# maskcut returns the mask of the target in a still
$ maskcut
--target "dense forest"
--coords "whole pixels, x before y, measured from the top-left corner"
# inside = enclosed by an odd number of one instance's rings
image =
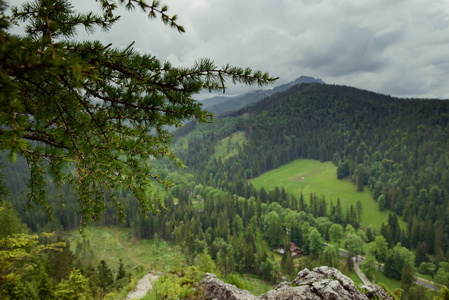
[[[427,253],[442,255],[448,251],[448,218],[449,172],[448,168],[449,130],[449,102],[440,100],[399,99],[349,87],[312,84],[298,85],[283,93],[276,94],[251,107],[239,111],[218,121],[210,127],[202,126],[187,136],[188,148],[180,150],[181,159],[196,173],[203,184],[225,188],[242,196],[248,196],[243,187],[242,182],[298,158],[307,158],[334,162],[338,167],[337,178],[351,178],[359,191],[368,187],[379,204],[379,208],[393,211],[407,222],[407,238],[402,240],[403,244],[411,249],[427,248]],[[238,131],[245,132],[246,142],[236,147],[241,147],[236,155],[223,159],[214,157],[214,143]],[[188,125],[179,135],[184,135],[190,129]],[[399,235],[387,238],[400,241]]]
[[[376,263],[384,263],[384,275],[401,281],[404,299],[423,299],[424,290],[419,287],[411,287],[413,274],[418,271],[444,284],[449,284],[448,169],[449,102],[438,100],[399,99],[349,87],[315,84],[302,84],[271,96],[254,105],[219,118],[212,124],[189,123],[175,133],[174,146],[187,169],[179,170],[166,160],[150,162],[162,177],[175,183],[174,188],[164,193],[165,199],[158,214],[143,216],[138,203],[131,194],[119,191],[126,213],[125,226],[130,228],[134,237],[140,239],[162,238],[172,244],[181,246],[190,264],[198,264],[199,257],[210,256],[217,272],[227,276],[238,274],[253,274],[269,282],[279,282],[283,276],[292,278],[298,269],[323,265],[339,267],[348,271],[352,268],[352,257],[364,254],[367,259],[361,268],[370,278],[377,268]],[[282,187],[269,191],[254,188],[248,180],[298,158],[332,161],[337,167],[336,177],[353,181],[355,190],[369,189],[378,203],[379,209],[391,211],[388,220],[381,228],[363,228],[361,220],[363,203],[344,208],[339,199],[327,200],[317,191],[309,195],[290,195]],[[79,221],[76,198],[67,186],[60,189],[50,183],[47,192],[55,220],[49,223],[45,210],[39,207],[23,212],[26,202],[27,164],[20,159],[13,166],[3,159],[7,184],[11,187],[10,202],[32,232],[66,231],[78,229]],[[71,255],[72,266],[83,271],[82,275],[96,282],[105,263],[93,262],[89,265],[75,264],[85,246],[79,244],[80,253]],[[114,201],[105,200],[106,211],[100,224],[120,225]],[[24,278],[35,278],[37,271],[52,275],[53,255],[46,259],[46,268],[36,270]],[[97,297],[108,291],[91,283],[90,296]],[[339,256],[338,245],[349,250],[349,258],[343,265]],[[59,279],[52,277],[55,286],[70,279],[71,273],[65,270]],[[124,285],[124,277],[110,281],[109,290]],[[293,264],[292,243],[300,249],[301,258]],[[234,144],[229,137],[237,133],[244,137]],[[228,142],[221,146],[226,153],[217,153],[217,145],[227,138]],[[280,263],[276,260],[273,250],[283,254]],[[402,230],[398,223],[400,217],[408,224]],[[59,203],[58,194],[63,194],[64,206]],[[17,224],[15,231],[24,232],[23,228]],[[30,281],[36,287],[40,285],[39,281]],[[324,248],[325,241],[333,245]]]

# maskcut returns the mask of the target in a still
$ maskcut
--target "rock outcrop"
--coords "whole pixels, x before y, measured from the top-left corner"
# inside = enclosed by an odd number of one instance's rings
[[[248,291],[239,289],[234,285],[229,284],[225,283],[217,278],[216,275],[210,273],[206,273],[198,285],[204,289],[203,292],[206,299],[221,300],[253,300],[257,298]]]
[[[327,267],[319,267],[312,270],[305,269],[299,272],[297,277],[292,283],[284,282],[278,285],[275,289],[257,297],[247,291],[243,291],[232,285],[224,283],[213,274],[207,273],[203,278],[200,285],[204,292],[205,299],[212,300],[297,300],[307,299],[310,300],[326,299],[337,300],[351,299],[355,300],[382,299],[391,299],[385,291],[378,285],[364,285],[360,287],[364,292],[358,289],[350,278],[344,275],[338,269]]]

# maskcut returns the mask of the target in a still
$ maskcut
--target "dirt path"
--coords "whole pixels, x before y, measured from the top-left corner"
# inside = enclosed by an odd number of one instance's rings
[[[138,299],[143,298],[150,289],[152,289],[152,282],[160,276],[150,273],[147,274],[139,280],[134,291],[130,292],[124,300]],[[122,241],[118,233],[113,229],[109,226],[107,226],[110,231],[115,234],[121,246],[124,248],[131,260],[145,267],[149,270],[151,269],[151,266],[135,258],[129,249]]]
[[[115,234],[120,244],[125,250],[130,258],[135,262],[149,269],[151,269],[151,266],[135,258],[131,252],[127,247],[122,241],[118,233],[109,226],[107,226],[109,230]]]

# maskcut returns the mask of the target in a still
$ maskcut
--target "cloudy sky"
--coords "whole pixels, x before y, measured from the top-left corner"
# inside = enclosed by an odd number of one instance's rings
[[[113,42],[117,48],[135,41],[135,48],[155,55],[162,60],[170,60],[174,65],[191,66],[198,58],[207,57],[213,59],[218,65],[229,64],[260,69],[280,78],[277,84],[286,83],[304,75],[320,78],[327,83],[347,85],[400,97],[424,97],[449,98],[449,0],[301,0],[163,0],[169,7],[169,14],[178,14],[180,24],[185,27],[186,32],[181,34],[157,21],[150,21],[142,12],[123,13],[121,21],[106,35],[98,32],[91,36],[106,43]],[[254,88],[228,86],[227,94],[238,94]],[[81,4],[82,9],[90,9],[96,6],[93,0],[76,0],[76,5]]]

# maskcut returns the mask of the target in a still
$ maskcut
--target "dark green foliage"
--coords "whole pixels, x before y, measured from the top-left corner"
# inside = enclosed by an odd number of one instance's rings
[[[50,300],[55,298],[54,291],[54,286],[55,284],[52,279],[45,271],[42,265],[40,267],[38,275],[38,280],[37,284],[36,291],[39,297],[39,299],[46,299]]]
[[[291,243],[287,242],[284,247],[284,253],[281,260],[281,271],[289,277],[289,278],[294,279],[296,274],[292,256],[291,249]]]
[[[114,280],[112,272],[105,261],[101,260],[97,268],[97,272],[99,281],[99,286],[102,290],[102,295],[106,295],[111,288],[114,283]]]
[[[266,73],[226,65],[219,69],[210,59],[200,59],[191,68],[175,68],[168,62],[162,62],[153,56],[133,49],[131,44],[124,49],[115,48],[97,41],[78,41],[76,32],[82,28],[92,33],[98,28],[107,31],[120,19],[117,9],[121,6],[131,11],[136,5],[151,18],[159,16],[164,23],[183,33],[184,28],[177,23],[177,17],[167,15],[167,7],[158,1],[148,2],[144,0],[116,1],[102,0],[96,12],[78,13],[71,1],[52,0],[48,1],[33,0],[7,11],[5,0],[0,3],[0,30],[1,36],[0,59],[0,151],[7,153],[10,161],[16,162],[17,156],[26,159],[30,176],[28,180],[29,199],[26,206],[41,206],[50,217],[54,208],[50,205],[46,188],[49,181],[53,182],[60,191],[64,184],[71,185],[78,201],[78,210],[85,221],[100,220],[108,202],[112,202],[119,214],[119,219],[124,219],[124,207],[118,191],[122,188],[130,191],[139,202],[143,212],[157,211],[162,201],[151,187],[157,182],[168,188],[172,184],[163,178],[148,164],[148,160],[154,158],[168,158],[178,165],[183,166],[169,147],[171,137],[166,126],[180,126],[181,122],[194,118],[203,122],[212,120],[212,115],[203,109],[192,97],[204,89],[211,91],[225,91],[225,84],[228,79],[235,83],[265,85],[275,81]],[[24,35],[12,34],[11,26],[27,22]],[[0,201],[4,199],[3,170],[0,179]],[[59,197],[64,204],[61,190]]]
[[[402,275],[404,274],[404,271],[407,276],[412,276],[415,271],[413,267],[414,261],[414,257],[413,253],[409,250],[404,248],[399,242],[390,252],[386,259],[384,266],[384,272],[385,276],[398,280],[402,279]],[[409,284],[408,283],[410,279],[405,277],[405,283]],[[407,266],[408,270],[403,271]]]
[[[367,232],[368,238],[378,244],[373,254],[378,262],[385,262],[385,275],[396,278],[406,277],[405,262],[411,266],[416,262],[434,259],[433,265],[422,265],[430,273],[434,273],[439,262],[441,280],[446,280],[445,261],[449,243],[448,237],[447,200],[448,191],[447,144],[447,121],[448,102],[430,100],[398,99],[346,87],[303,85],[269,98],[253,107],[218,120],[209,126],[186,125],[195,128],[191,133],[183,132],[183,139],[179,141],[179,156],[185,161],[193,175],[186,172],[175,174],[171,165],[165,161],[151,162],[162,178],[175,182],[176,186],[164,200],[165,209],[150,218],[145,218],[139,214],[139,207],[130,194],[121,191],[120,196],[127,214],[126,225],[132,228],[133,236],[139,238],[162,237],[172,244],[182,246],[192,263],[197,255],[207,248],[219,271],[225,274],[236,272],[249,272],[270,281],[277,281],[282,273],[270,251],[280,246],[289,238],[299,246],[304,253],[323,259],[331,259],[330,249],[327,257],[321,258],[323,250],[318,235],[328,240],[332,234],[324,216],[334,223],[357,228],[361,223],[362,205],[344,207],[339,199],[331,201],[327,207],[318,190],[306,195],[289,195],[280,188],[268,192],[263,189],[257,192],[247,180],[248,176],[256,176],[270,169],[300,157],[335,161],[340,169],[347,163],[346,180],[352,180],[358,189],[370,189],[383,208],[392,212],[380,232]],[[217,142],[237,131],[244,131],[247,142],[238,153],[227,158],[213,156]],[[117,222],[113,205],[105,209],[105,224]],[[350,237],[352,255],[361,253],[358,234]],[[100,282],[85,266],[85,273],[94,287],[98,287]],[[297,214],[297,223],[285,221],[290,213],[289,209]],[[411,258],[402,246],[416,250],[416,259]],[[403,231],[399,225],[398,218],[405,218],[408,227]],[[77,224],[69,217],[56,217],[66,224]],[[400,247],[390,252],[387,247],[395,247],[400,242]],[[79,253],[87,253],[80,242]],[[65,201],[68,206],[75,198]],[[287,265],[285,255],[283,272]],[[64,213],[55,211],[55,216]]]
[[[412,286],[414,279],[414,275],[413,277],[414,272],[412,268],[409,264],[405,264],[402,271],[401,278],[401,289],[404,289],[402,290],[406,291]]]
[[[378,197],[377,201],[380,212],[381,211],[385,210],[386,206],[386,199],[384,195],[382,194]]]
[[[125,271],[122,259],[120,259],[119,262],[119,267],[116,277],[116,282],[120,281],[120,280],[125,278],[126,276],[126,271]]]
[[[447,262],[440,262],[438,270],[435,276],[435,281],[440,284],[445,286],[449,286],[449,263]]]
[[[416,251],[415,260],[415,266],[418,267],[423,263],[427,262],[428,260],[427,256],[428,250],[427,244],[425,242],[421,242],[423,243],[420,243]]]
[[[417,300],[430,299],[427,294],[429,290],[422,286],[414,285],[410,285],[407,289],[403,289],[403,294],[401,294],[401,300]],[[433,298],[435,300],[439,298]]]
[[[415,250],[420,242],[426,242],[429,254],[435,254],[438,247],[444,252],[449,251],[449,237],[442,233],[447,231],[449,224],[445,214],[448,204],[449,170],[447,161],[449,145],[449,102],[440,100],[400,99],[343,86],[304,84],[293,87],[286,92],[273,95],[252,106],[218,119],[211,127],[197,126],[191,135],[185,136],[190,146],[179,154],[188,166],[197,174],[202,184],[212,184],[210,178],[214,178],[213,185],[244,196],[244,184],[237,184],[250,169],[254,177],[298,158],[306,158],[334,161],[337,165],[337,177],[351,179],[359,190],[366,188],[371,190],[381,209],[391,210],[411,224],[404,232],[390,225],[382,231],[391,246],[399,242]],[[248,141],[240,153],[226,159],[212,159],[216,142],[238,131],[244,132]],[[331,218],[334,223],[351,224],[356,228],[360,223],[356,209],[342,212],[337,202]],[[309,211],[316,215],[320,213],[315,201],[311,207],[302,195],[297,201],[299,211]],[[262,202],[276,200],[268,197],[264,190],[259,196]],[[438,219],[441,223],[440,227],[433,226]]]
[[[22,223],[19,217],[17,212],[13,209],[9,203],[5,203],[3,207],[0,206],[0,239],[14,234],[23,233],[27,233],[28,229],[25,224]]]
[[[67,241],[63,241],[61,237],[58,237],[57,242],[64,242],[65,246],[59,251],[52,254],[51,261],[52,259],[50,275],[58,282],[62,281],[64,279],[68,279],[70,274],[73,269],[73,262],[75,258],[73,254],[70,249],[70,243]]]
[[[278,247],[282,244],[283,231],[280,217],[279,216],[275,211],[271,211],[265,216],[263,229],[266,238],[268,242],[273,249]]]
[[[433,299],[436,300],[449,300],[449,289],[445,286],[443,285],[439,291],[437,296]]]
[[[309,248],[309,252],[312,258],[316,259],[320,253],[324,250],[324,240],[318,230],[314,228],[311,228],[308,235]]]
[[[349,176],[350,172],[349,163],[347,162],[342,162],[338,165],[337,170],[337,177],[338,179],[342,179],[348,176]]]

